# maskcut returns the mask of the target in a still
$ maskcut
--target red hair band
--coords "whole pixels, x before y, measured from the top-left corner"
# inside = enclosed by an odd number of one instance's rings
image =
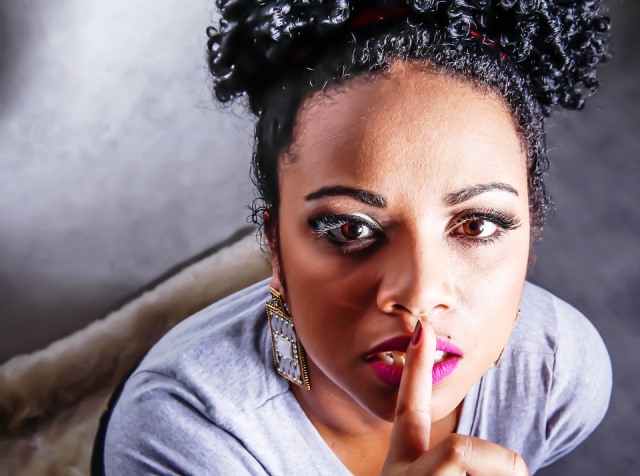
[[[382,9],[377,9],[365,10],[347,22],[347,28],[353,29],[378,21],[393,19],[408,15],[408,9],[405,7],[398,7],[390,10]],[[501,52],[501,46],[499,42],[488,38],[484,35],[477,31],[476,27],[472,24],[469,34],[480,41],[483,44]],[[300,60],[309,54],[312,48],[306,48],[296,54],[293,58],[294,63]],[[502,51],[501,58],[504,62],[508,57],[507,54]]]
[[[501,51],[501,46],[499,41],[492,40],[488,38],[476,30],[475,26],[472,26],[470,30],[470,35],[478,39],[481,43],[499,51]],[[502,60],[506,60],[508,57],[506,53],[502,52],[501,57]]]
[[[378,9],[366,10],[360,13],[355,17],[349,20],[347,25],[350,29],[359,27],[376,21],[392,19],[408,15],[408,9],[405,7],[398,7],[390,10]]]

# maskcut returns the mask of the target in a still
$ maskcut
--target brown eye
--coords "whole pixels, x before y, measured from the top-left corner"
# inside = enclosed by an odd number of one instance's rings
[[[348,240],[355,240],[361,237],[361,236],[365,230],[364,226],[358,223],[346,223],[340,227],[340,231],[343,237]]]
[[[327,232],[327,235],[336,242],[343,243],[355,242],[373,237],[375,233],[371,227],[363,223],[359,223],[358,221],[348,221],[334,228]]]
[[[496,234],[499,230],[497,225],[491,221],[480,218],[472,218],[465,221],[452,230],[455,235],[464,236],[474,238],[487,238]]]
[[[477,236],[481,235],[485,228],[485,221],[481,219],[475,219],[466,222],[462,224],[463,231],[466,235],[471,236]]]
[[[325,215],[309,220],[309,225],[315,232],[318,236],[326,238],[332,243],[338,245],[348,245],[353,249],[356,247],[366,247],[372,244],[384,236],[384,232],[378,223],[369,217],[359,213],[355,213],[351,215]]]

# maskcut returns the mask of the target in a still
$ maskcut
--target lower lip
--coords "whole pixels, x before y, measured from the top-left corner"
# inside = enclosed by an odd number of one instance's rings
[[[371,368],[376,376],[388,385],[394,387],[399,387],[403,371],[403,367],[399,366],[390,365],[378,360],[370,361]],[[460,357],[451,357],[438,363],[434,364],[432,371],[432,385],[437,385],[454,372],[460,360]]]

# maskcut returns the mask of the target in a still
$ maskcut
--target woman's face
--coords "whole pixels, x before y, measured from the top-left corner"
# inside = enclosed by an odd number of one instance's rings
[[[444,378],[433,387],[432,413],[434,422],[453,412],[480,376],[490,368],[508,339],[516,317],[528,261],[530,234],[525,152],[508,109],[498,98],[463,81],[397,62],[386,75],[370,80],[357,79],[335,91],[308,99],[299,115],[293,146],[280,160],[279,255],[274,261],[273,286],[282,290],[307,357],[313,395],[343,402],[388,421],[393,421],[397,386],[394,382],[406,346],[418,319],[432,323],[444,351],[453,344],[463,356],[443,355],[458,365],[440,365]]]

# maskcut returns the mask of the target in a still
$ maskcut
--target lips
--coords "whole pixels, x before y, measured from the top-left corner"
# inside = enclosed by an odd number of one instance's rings
[[[386,384],[395,387],[399,386],[404,366],[406,351],[412,339],[408,336],[400,336],[385,341],[372,349],[365,357],[375,375]],[[454,371],[463,355],[462,350],[447,340],[437,338],[432,375],[433,385],[437,385]]]

